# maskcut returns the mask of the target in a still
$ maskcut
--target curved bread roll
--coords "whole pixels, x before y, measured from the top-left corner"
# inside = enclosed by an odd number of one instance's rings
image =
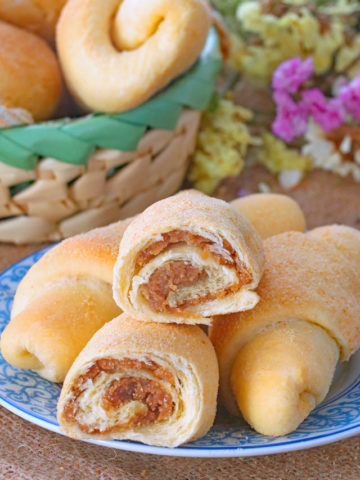
[[[147,209],[130,224],[121,241],[118,258],[114,270],[113,288],[115,301],[126,313],[143,321],[175,322],[180,323],[209,323],[211,315],[250,309],[258,302],[258,297],[254,290],[257,286],[262,275],[264,259],[263,248],[261,240],[248,221],[225,202],[204,195],[195,191],[186,191],[156,203]]]
[[[360,234],[349,227],[327,227],[322,234],[319,230],[306,234],[291,232],[272,237],[265,241],[266,267],[257,291],[261,299],[253,310],[216,318],[210,330],[210,336],[217,352],[220,369],[220,391],[223,402],[232,414],[242,413],[244,417],[258,432],[268,435],[284,435],[297,428],[315,406],[323,400],[329,389],[337,361],[347,359],[360,347],[360,278],[354,262],[360,260],[347,251],[342,254],[343,246],[352,244],[354,252],[360,252]]]
[[[58,404],[58,421],[63,432],[74,438],[128,439],[154,445],[174,447],[202,436],[209,430],[215,417],[218,382],[218,367],[214,349],[205,333],[197,326],[153,324],[135,321],[123,314],[100,329],[85,347],[73,364],[66,377]]]
[[[35,120],[43,120],[49,118],[57,106],[61,93],[61,76],[56,57],[44,40],[31,33],[9,24],[0,21],[0,102],[9,107],[21,108],[30,112]]]
[[[121,237],[130,220],[100,228],[64,241],[50,250],[30,269],[21,282],[15,296],[10,322],[1,336],[1,350],[5,359],[16,367],[36,370],[39,374],[50,381],[59,382],[63,381],[67,372],[77,355],[96,331],[121,312],[112,298],[112,273]]]
[[[351,263],[356,270],[360,273],[360,231],[351,227],[340,225],[327,226],[319,227],[310,231],[309,234],[316,237],[324,240],[334,245]]]
[[[193,64],[204,46],[211,22],[210,11],[205,0],[137,0],[70,0],[63,9],[57,28],[57,47],[64,74],[69,88],[79,102],[89,109],[110,112],[116,112],[131,109],[141,104]]]
[[[55,35],[55,27],[62,8],[65,4],[67,0],[0,0],[0,19],[13,24],[37,34],[53,43]]]
[[[263,240],[271,236],[290,231],[295,231],[306,232],[306,223],[304,215],[300,207],[297,202],[288,196],[279,194],[260,193],[250,195],[230,201],[230,204],[238,210],[243,215],[248,219]]]
[[[37,370],[39,374],[52,381],[62,382],[73,360],[96,330],[119,313],[112,296],[111,289],[113,270],[122,234],[131,220],[126,220],[64,241],[45,254],[30,270],[19,285],[14,301],[12,312],[12,319],[8,327],[4,331],[1,342],[2,353],[8,362],[21,368],[28,368]],[[247,212],[250,218],[255,218],[251,206]],[[253,208],[257,211],[257,202],[253,202]]]

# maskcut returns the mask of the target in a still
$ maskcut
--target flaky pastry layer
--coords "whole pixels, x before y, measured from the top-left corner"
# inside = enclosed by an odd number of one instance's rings
[[[138,322],[124,314],[107,324],[97,332],[75,361],[65,380],[58,405],[58,418],[61,429],[67,434],[75,438],[129,439],[149,444],[174,447],[204,435],[211,426],[215,416],[218,381],[218,370],[216,356],[210,341],[198,326],[152,324],[145,322]]]
[[[229,205],[223,201],[211,198],[194,191],[186,191],[156,203],[147,209],[129,225],[120,245],[119,254],[114,270],[113,290],[115,300],[123,310],[139,319],[146,321],[189,323],[209,323],[211,315],[249,309],[257,303],[258,297],[255,291],[262,273],[264,258],[261,240],[248,221]]]

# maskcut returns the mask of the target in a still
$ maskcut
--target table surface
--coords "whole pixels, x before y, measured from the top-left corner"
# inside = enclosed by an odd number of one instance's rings
[[[203,459],[179,458],[132,453],[111,449],[73,440],[43,429],[28,422],[0,407],[0,479],[13,480],[55,480],[59,479],[72,480],[94,479],[109,480],[173,479],[196,480],[224,479],[229,480],[255,479],[260,480],[290,480],[294,479],[309,480],[327,479],[336,480],[360,480],[360,436],[355,437],[326,446],[295,452],[258,457],[215,459]],[[42,247],[38,245],[21,246],[0,245],[0,271],[16,261]]]

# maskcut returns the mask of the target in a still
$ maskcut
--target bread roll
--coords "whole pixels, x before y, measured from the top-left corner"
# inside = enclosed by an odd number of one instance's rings
[[[13,305],[11,322],[4,332],[1,341],[2,353],[8,362],[18,367],[34,369],[42,376],[52,381],[62,382],[73,360],[95,331],[119,313],[112,296],[111,287],[114,266],[123,232],[132,219],[129,219],[64,241],[45,254],[28,272],[18,286]],[[240,220],[244,235],[243,241],[255,255],[249,258],[256,266],[259,277],[262,255],[257,238],[244,220]],[[196,194],[207,202],[212,212],[209,217],[213,221],[219,219],[219,212],[226,212],[227,217],[231,209],[223,202],[209,199],[201,194]],[[175,210],[183,205],[183,194],[170,201]],[[257,298],[254,293],[248,292],[244,295],[256,302]],[[224,222],[228,226],[232,222],[228,220]],[[249,216],[253,216],[249,207],[248,212]],[[187,218],[186,210],[183,218]]]
[[[58,420],[62,431],[73,438],[124,439],[139,441],[147,444],[174,447],[202,436],[209,430],[215,418],[218,383],[218,367],[214,349],[205,333],[198,326],[153,324],[135,321],[123,314],[100,329],[82,351],[67,374],[58,404]]]
[[[360,231],[351,227],[342,225],[332,225],[330,226],[325,226],[319,227],[310,231],[309,234],[332,244],[350,261],[355,269],[359,272],[360,270]]]
[[[97,279],[81,278],[67,278],[59,281],[55,285],[33,301],[26,309],[13,318],[3,333],[1,339],[1,348],[3,356],[8,362],[17,367],[36,370],[39,375],[53,382],[62,382],[67,372],[77,355],[92,336],[103,324],[116,316],[119,312],[111,297],[111,286]]]
[[[220,392],[222,400],[231,413],[237,415],[241,412],[248,423],[260,433],[274,436],[287,434],[294,430],[325,397],[330,386],[338,359],[346,360],[360,347],[360,278],[356,264],[360,247],[359,232],[355,231],[350,236],[351,228],[327,227],[325,235],[318,231],[307,234],[292,232],[271,237],[265,241],[266,267],[257,291],[261,299],[257,306],[251,311],[216,317],[209,333],[217,352],[220,369]],[[344,250],[345,238],[351,239],[354,254]]]
[[[120,313],[112,297],[112,273],[121,237],[129,221],[123,221],[108,227],[99,228],[90,232],[67,239],[47,252],[28,272],[21,282],[15,296],[10,322],[1,336],[1,350],[5,360],[17,367],[36,370],[42,377],[54,382],[62,382],[73,361],[94,333],[104,324]]]
[[[141,104],[192,65],[204,47],[211,21],[209,10],[205,0],[110,0],[106,2],[99,0],[69,0],[62,12],[57,29],[57,47],[61,63],[68,87],[79,103],[88,109],[109,112],[119,112],[133,108]]]
[[[127,229],[121,241],[118,258],[114,270],[113,288],[115,301],[128,314],[142,321],[172,322],[193,324],[198,323],[209,324],[211,315],[250,309],[255,306],[259,298],[255,291],[262,274],[264,261],[263,246],[260,238],[247,220],[227,203],[207,196],[195,191],[184,191],[174,196],[155,203],[134,219]]]
[[[286,195],[267,193],[259,193],[250,195],[236,199],[230,202],[237,210],[247,218],[263,240],[271,236],[290,231],[295,231],[306,232],[306,221],[303,213],[300,207],[296,201]]]
[[[55,38],[55,31],[56,23],[61,11],[67,0],[0,0],[0,19],[30,31],[53,43]]]
[[[24,109],[31,113],[35,120],[44,120],[49,118],[57,107],[61,93],[61,79],[60,70],[55,55],[45,41],[33,34],[10,24],[0,21],[0,102],[9,107],[15,107]]]

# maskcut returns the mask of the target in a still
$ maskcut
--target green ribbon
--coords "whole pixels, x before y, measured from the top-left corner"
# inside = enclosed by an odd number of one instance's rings
[[[143,104],[136,108],[126,112],[111,114],[96,113],[77,119],[62,119],[30,125],[13,127],[0,129],[0,161],[9,165],[26,170],[33,170],[40,157],[51,157],[64,162],[79,165],[86,165],[90,154],[98,147],[114,149],[125,151],[134,151],[147,128],[155,128],[171,130],[175,128],[184,106],[201,111],[206,109],[214,93],[217,79],[222,63],[218,35],[215,28],[211,28],[204,48],[194,66],[175,80],[167,87]]]

